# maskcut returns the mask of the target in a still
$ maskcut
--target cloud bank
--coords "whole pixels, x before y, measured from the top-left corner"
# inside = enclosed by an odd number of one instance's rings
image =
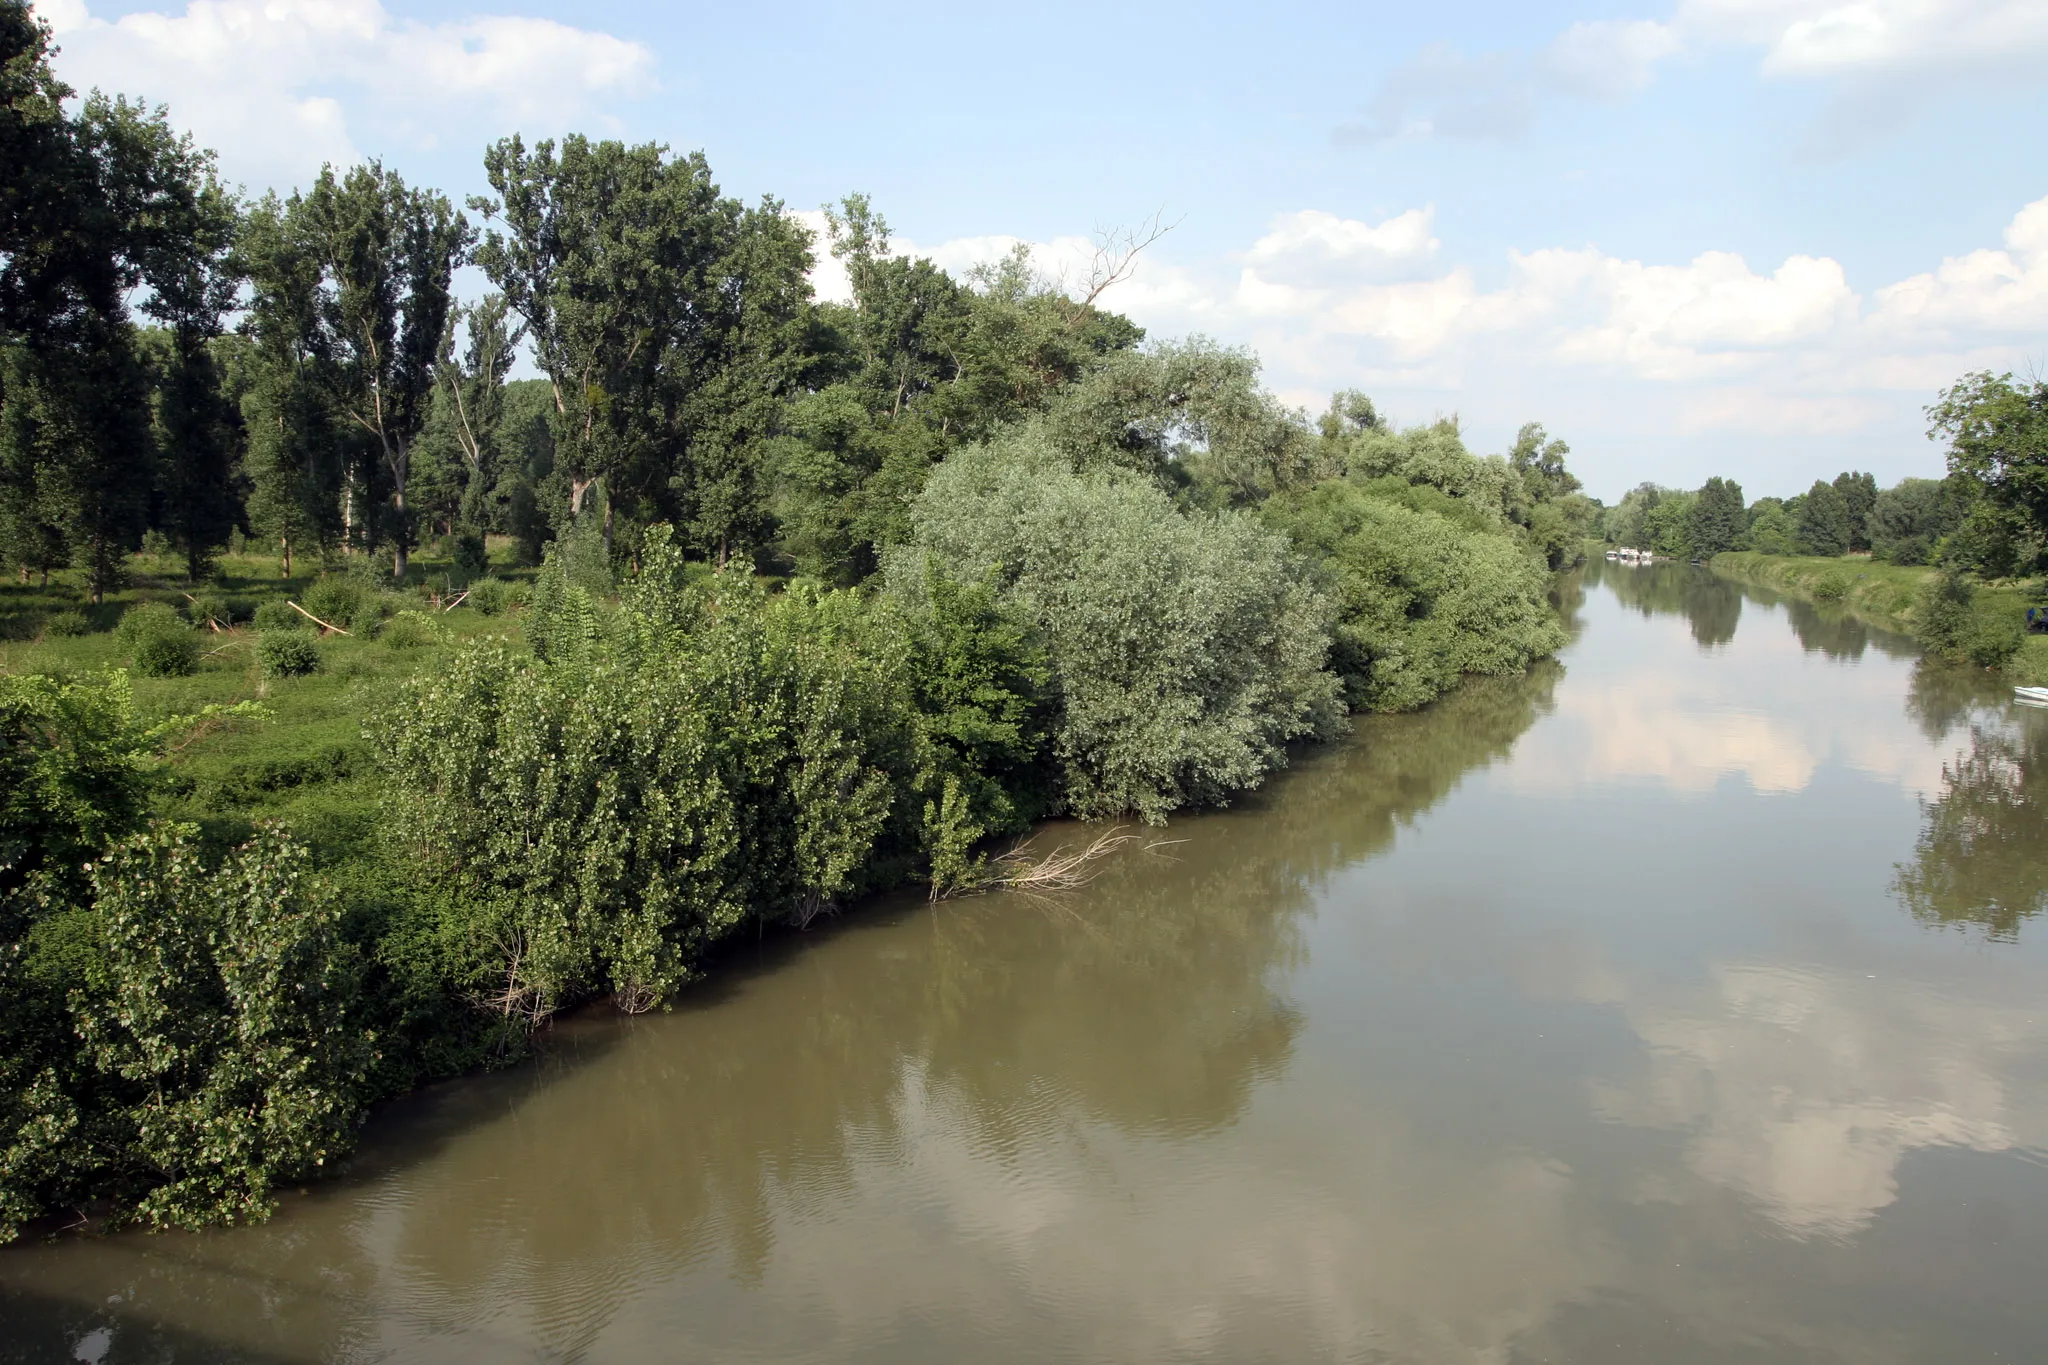
[[[1312,208],[1275,216],[1261,236],[1225,258],[1202,263],[1175,259],[1171,236],[1140,258],[1133,276],[1103,299],[1161,337],[1201,332],[1258,350],[1270,381],[1290,402],[1318,407],[1335,388],[1359,386],[1391,399],[1410,421],[1453,410],[1479,418],[1481,441],[1502,438],[1528,417],[1559,423],[1629,424],[1656,435],[1727,444],[1822,435],[1854,439],[1881,474],[1888,451],[1900,462],[1931,459],[1918,409],[1969,369],[2024,369],[2048,328],[2048,196],[2016,212],[1997,246],[1966,251],[1908,279],[1856,283],[1832,257],[1798,254],[1756,266],[1735,253],[1712,250],[1675,264],[1623,258],[1590,246],[1511,251],[1487,269],[1498,281],[1486,286],[1474,264],[1446,261],[1432,206],[1412,208],[1371,223]],[[991,234],[926,245],[899,239],[896,251],[930,256],[956,273],[1007,254],[1020,239]],[[1077,278],[1094,248],[1087,238],[1072,236],[1031,244],[1035,266],[1049,277]],[[827,257],[816,279],[822,296],[845,298],[844,277]],[[1758,493],[1777,487],[1767,473]]]
[[[1468,54],[1438,44],[1425,49],[1384,76],[1359,118],[1334,131],[1338,143],[1379,143],[1403,138],[1515,136],[1530,127],[1543,100],[1564,95],[1616,101],[1650,86],[1660,64],[1675,57],[1735,49],[1761,50],[1757,70],[1767,78],[1825,82],[1834,92],[1834,106],[1808,140],[1816,150],[1838,150],[1895,127],[1927,99],[1970,82],[2039,84],[2048,79],[2048,6],[2027,0],[1684,0],[1666,20],[1606,20],[1575,23],[1539,51]]]
[[[600,112],[604,101],[649,90],[653,83],[654,57],[646,46],[601,32],[527,16],[483,15],[433,24],[397,19],[377,0],[191,0],[182,14],[142,10],[110,22],[92,16],[84,0],[38,0],[37,13],[51,25],[61,49],[55,68],[74,87],[147,97],[172,107],[181,126],[219,153],[228,178],[261,187],[304,182],[324,163],[359,160],[358,136],[419,146],[509,129],[556,131]]]

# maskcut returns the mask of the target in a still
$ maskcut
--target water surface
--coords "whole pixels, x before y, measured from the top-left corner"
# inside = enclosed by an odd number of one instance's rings
[[[1071,897],[890,902],[736,962],[668,1016],[569,1021],[532,1068],[438,1087],[377,1117],[347,1178],[293,1195],[270,1225],[198,1235],[129,1236],[0,1250],[0,1359],[778,1361],[1962,1362],[2048,1360],[2048,953],[2048,713],[2017,710],[1981,675],[1916,667],[1906,641],[1682,567],[1594,568],[1566,590],[1579,633],[1561,660],[1522,679],[1477,682],[1423,715],[1371,719],[1234,810],[1183,820]]]

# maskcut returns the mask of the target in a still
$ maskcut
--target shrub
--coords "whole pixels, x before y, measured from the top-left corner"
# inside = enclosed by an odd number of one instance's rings
[[[1828,569],[1814,583],[1810,591],[1815,599],[1825,602],[1840,601],[1848,596],[1852,583],[1847,574],[1838,569]]]
[[[384,620],[391,612],[404,609],[401,605],[404,599],[394,600],[395,594],[377,593],[365,593],[353,609],[345,622],[337,622],[355,636],[366,639],[377,636]]]
[[[286,631],[311,631],[317,629],[313,622],[282,600],[270,600],[258,605],[252,616],[252,623],[259,631],[267,633]]]
[[[145,639],[153,636],[189,632],[189,625],[171,606],[157,602],[145,602],[129,608],[121,618],[116,628],[116,635],[121,643],[132,648],[138,645]]]
[[[319,667],[320,655],[317,646],[304,632],[292,631],[263,633],[257,640],[255,654],[260,669],[265,676],[276,678],[300,676],[314,672]]]
[[[182,628],[176,632],[148,635],[134,647],[133,662],[137,672],[146,677],[172,677],[189,675],[196,669],[200,653],[198,640],[190,630]]]
[[[274,829],[264,829],[215,873],[207,870],[196,852],[196,829],[171,825],[120,844],[92,868],[103,961],[91,989],[77,993],[73,1005],[86,1056],[103,1075],[122,1077],[133,1089],[100,1086],[99,1103],[117,1110],[97,1123],[132,1134],[127,1162],[150,1176],[134,1212],[149,1225],[190,1227],[258,1219],[273,1207],[273,1184],[314,1174],[347,1149],[365,1100],[362,1076],[371,1058],[367,1038],[350,1015],[360,993],[357,960],[342,937],[342,913],[336,898],[306,878],[307,851]],[[131,1113],[120,1114],[121,1096],[133,1096]]]
[[[1963,657],[1969,662],[1984,668],[2003,668],[2017,656],[2025,643],[2023,627],[2019,622],[2003,616],[1981,614],[1972,623],[1962,642]]]
[[[93,634],[93,623],[81,612],[71,610],[54,613],[44,620],[42,628],[44,635],[50,638],[75,638]]]
[[[905,653],[889,619],[852,594],[797,590],[773,596],[747,575],[727,573],[700,587],[682,587],[683,561],[658,527],[642,547],[643,573],[619,611],[588,637],[561,636],[545,661],[480,647],[414,679],[370,727],[394,800],[395,829],[434,888],[439,935],[466,988],[508,1019],[530,1022],[602,989],[628,1010],[655,1006],[691,975],[704,951],[752,920],[809,917],[841,897],[885,881],[915,847],[914,814],[900,798],[914,778],[916,745],[902,675]]]
[[[925,573],[926,556],[990,579],[1000,601],[1019,612],[1045,644],[1060,708],[1054,747],[1068,806],[1089,818],[1134,811],[1151,823],[1183,805],[1221,803],[1284,763],[1286,741],[1333,730],[1341,718],[1337,679],[1325,670],[1332,604],[1305,581],[1285,539],[1238,513],[1184,515],[1150,480],[1104,469],[1075,473],[1071,462],[1027,432],[996,447],[969,448],[937,467],[914,509],[914,542],[889,557],[891,591],[905,591]]]
[[[209,592],[199,596],[185,605],[184,612],[195,627],[206,628],[211,622],[227,628],[236,621],[235,603],[222,594]]]
[[[513,584],[494,577],[483,577],[471,584],[468,597],[464,599],[464,604],[476,610],[480,615],[495,616],[508,610],[516,602],[517,592]]]
[[[1964,642],[1973,624],[1975,615],[1975,586],[1959,567],[1951,565],[1927,586],[1922,604],[1918,636],[1920,645],[1929,652],[1950,659],[1962,659]]]
[[[1515,674],[1564,645],[1567,636],[1548,600],[1545,566],[1506,535],[1455,523],[1439,514],[1382,498],[1375,489],[1337,481],[1270,502],[1263,513],[1269,523],[1288,532],[1299,550],[1317,557],[1338,605],[1331,660],[1353,709],[1405,711],[1430,703],[1468,674]]]
[[[452,559],[457,570],[467,576],[474,576],[484,574],[488,567],[488,558],[485,538],[480,532],[464,531],[454,537]]]
[[[363,584],[348,576],[329,575],[321,578],[309,587],[301,603],[306,610],[322,620],[333,625],[347,627],[370,593]]]
[[[411,649],[439,643],[442,637],[439,624],[423,612],[409,610],[399,612],[385,624],[378,638],[388,647],[394,649]]]

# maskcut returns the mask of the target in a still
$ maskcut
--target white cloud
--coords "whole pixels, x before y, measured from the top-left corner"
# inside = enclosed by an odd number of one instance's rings
[[[1793,76],[1828,76],[1889,71],[1988,69],[2020,71],[2048,54],[2048,9],[2033,0],[1793,0],[1683,0],[1672,25],[1693,40],[1763,46],[1765,71]]]
[[[2004,231],[2004,250],[1982,249],[1945,260],[1937,270],[1917,275],[1877,291],[1878,312],[1872,321],[1875,329],[1901,338],[1922,337],[1943,342],[1982,333],[2039,335],[2048,321],[2048,197],[2024,207]]]
[[[1562,89],[1601,98],[1615,98],[1641,90],[1650,83],[1656,63],[1680,50],[1680,37],[1670,26],[1652,21],[1599,21],[1575,23],[1549,45],[1539,64]]]
[[[429,146],[453,132],[468,137],[484,122],[493,132],[519,126],[535,132],[558,129],[606,99],[649,89],[655,60],[647,47],[605,33],[526,16],[486,15],[433,24],[397,19],[376,0],[192,0],[181,14],[142,10],[110,22],[92,17],[83,0],[46,0],[36,8],[55,29],[61,51],[54,65],[69,83],[169,104],[176,123],[219,152],[227,175],[260,186],[304,181],[323,161],[353,161],[357,122],[381,136]]]
[[[1174,260],[1171,237],[1140,258],[1133,276],[1104,299],[1160,337],[1199,331],[1258,350],[1274,389],[1288,402],[1317,408],[1336,387],[1366,386],[1411,421],[1458,408],[1481,421],[1481,444],[1533,417],[1573,427],[1574,446],[1605,495],[1643,477],[1626,443],[1693,441],[1717,471],[1760,482],[1758,491],[1801,485],[1838,464],[1780,475],[1757,463],[1793,446],[1815,463],[1847,459],[1889,478],[1934,470],[1919,408],[1965,370],[2022,368],[2048,328],[2048,197],[2017,212],[1999,248],[1970,251],[1905,280],[1859,288],[1834,258],[1800,253],[1760,267],[1731,252],[1707,251],[1682,264],[1637,260],[1582,246],[1508,253],[1491,288],[1471,263],[1448,262],[1429,206],[1367,222],[1314,209],[1278,215],[1244,250],[1205,264]],[[982,235],[925,247],[896,242],[956,270],[1007,254],[1018,238]],[[1077,273],[1093,250],[1086,238],[1066,237],[1034,246],[1034,262],[1044,274]],[[819,271],[821,293],[844,290],[829,261]],[[1658,476],[1691,481],[1693,471],[1658,468]],[[1618,480],[1609,487],[1601,461],[1611,460]],[[1813,441],[1855,443],[1840,454]]]
[[[1827,144],[1844,145],[1897,127],[1923,99],[1943,88],[1988,79],[2037,84],[2048,78],[2048,4],[2027,0],[1681,0],[1669,21],[1604,20],[1575,23],[1537,52],[1494,52],[1469,55],[1435,44],[1386,73],[1358,120],[1336,130],[1340,143],[1434,136],[1492,137],[1517,135],[1532,123],[1542,98],[1562,94],[1612,100],[1639,92],[1651,83],[1657,64],[1682,52],[1734,47],[1762,48],[1759,70],[1772,77],[1833,81],[1838,87],[1837,105],[1818,129]]]

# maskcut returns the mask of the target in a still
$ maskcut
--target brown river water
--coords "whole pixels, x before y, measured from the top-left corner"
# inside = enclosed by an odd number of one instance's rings
[[[960,1362],[2023,1362],[2048,1356],[2048,922],[2048,712],[2020,708],[1983,675],[1918,667],[1906,641],[1682,567],[1593,567],[1563,588],[1578,634],[1560,660],[1523,679],[1478,681],[1422,715],[1369,719],[1232,810],[1175,821],[1168,846],[1119,855],[1088,889],[1059,898],[895,899],[738,957],[669,1015],[569,1020],[528,1068],[440,1085],[377,1115],[345,1177],[286,1197],[269,1225],[194,1235],[129,1235],[0,1249],[0,1360]]]

